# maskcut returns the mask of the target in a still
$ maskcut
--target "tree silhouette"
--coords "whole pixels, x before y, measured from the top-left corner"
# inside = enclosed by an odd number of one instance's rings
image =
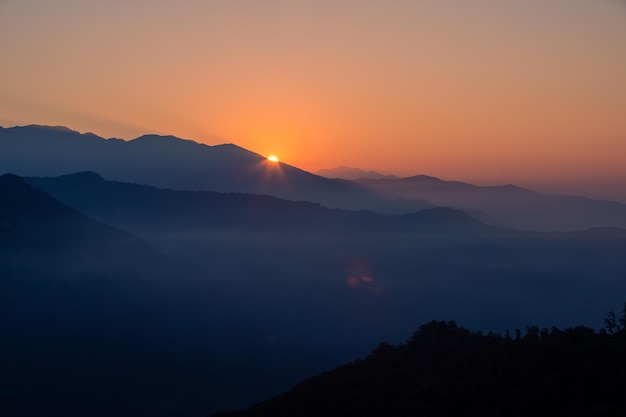
[[[223,414],[230,417],[283,416],[345,416],[358,415],[363,417],[402,416],[530,416],[539,415],[562,416],[624,416],[626,412],[626,360],[626,339],[621,331],[626,315],[618,323],[612,310],[604,321],[608,332],[581,326],[561,330],[555,327],[541,329],[537,326],[528,326],[524,337],[518,329],[515,338],[465,329],[454,322],[435,321],[422,325],[407,342],[397,345],[382,342],[369,356],[307,380],[295,386],[292,391],[270,400],[253,406],[248,410]]]
[[[611,309],[608,314],[606,318],[604,320],[605,327],[607,331],[609,334],[613,334],[617,333],[620,329],[620,327],[617,323],[617,320],[614,311]],[[620,321],[621,322],[623,321],[623,317]]]

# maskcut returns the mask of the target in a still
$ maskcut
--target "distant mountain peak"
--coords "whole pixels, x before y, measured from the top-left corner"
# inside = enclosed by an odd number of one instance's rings
[[[69,133],[80,134],[80,132],[76,131],[64,126],[39,125],[35,124],[30,124],[32,125],[20,126],[16,126],[16,128],[26,128],[42,130],[49,131],[54,131],[58,132]]]
[[[228,148],[239,149],[248,150],[246,149],[233,143],[224,143],[222,144],[214,145],[211,147],[218,148]]]
[[[399,177],[392,175],[386,175],[372,170],[366,171],[359,168],[344,166],[340,166],[332,169],[324,169],[316,171],[315,174],[321,176],[328,178],[336,178],[350,180],[354,180],[363,178],[372,179],[396,179]]]
[[[437,177],[425,175],[424,174],[421,174],[417,175],[404,178],[401,179],[405,180],[422,181],[427,182],[425,181],[432,182],[440,182],[444,181]]]
[[[193,140],[180,138],[172,135],[145,134],[132,140],[128,142],[134,142],[138,143],[147,142],[156,143],[154,142],[169,143],[177,142],[180,143],[184,143],[200,145],[204,145]]]
[[[60,176],[62,178],[67,178],[82,179],[92,181],[96,180],[101,181],[105,181],[104,177],[103,177],[98,173],[91,171],[80,171],[82,172],[71,173],[73,174],[68,174]]]
[[[25,185],[27,184],[18,176],[10,173],[5,173],[7,174],[0,175],[0,185],[4,186],[8,186]]]
[[[403,218],[411,219],[432,227],[441,228],[441,227],[448,228],[452,230],[466,230],[470,229],[477,230],[486,230],[488,226],[465,212],[455,208],[442,206],[422,210],[415,213],[404,215]]]
[[[242,147],[233,143],[225,143],[216,145],[209,146],[212,148],[216,150],[223,150],[230,151],[245,152],[245,153],[257,155],[263,157],[255,152]]]
[[[0,177],[0,196],[2,200],[8,202],[0,207],[0,218],[4,223],[11,224],[17,219],[27,219],[36,217],[45,218],[61,219],[67,216],[72,210],[55,200],[43,191],[30,185],[20,177],[13,174],[5,174]]]

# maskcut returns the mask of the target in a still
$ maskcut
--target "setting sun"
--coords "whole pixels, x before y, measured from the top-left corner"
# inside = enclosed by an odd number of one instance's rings
[[[278,162],[279,161],[278,157],[274,155],[269,155],[267,159],[270,161],[274,162]]]

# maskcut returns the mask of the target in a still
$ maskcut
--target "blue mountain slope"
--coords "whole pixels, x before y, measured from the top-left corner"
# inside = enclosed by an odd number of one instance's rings
[[[327,208],[315,203],[290,201],[268,196],[237,193],[223,193],[204,191],[177,191],[107,180],[92,171],[62,176],[44,178],[28,177],[27,182],[48,192],[62,201],[98,219],[137,233],[151,235],[183,230],[199,232],[204,231],[229,230],[257,231],[262,230],[289,235],[301,234],[303,238],[313,232],[318,236],[323,232],[329,239],[335,237],[368,234],[404,234],[430,232],[455,233],[486,232],[492,229],[460,211],[447,208],[426,209],[409,215],[382,215],[367,211],[354,211]]]

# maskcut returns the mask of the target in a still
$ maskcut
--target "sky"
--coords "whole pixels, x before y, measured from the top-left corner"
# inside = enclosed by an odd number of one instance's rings
[[[129,139],[148,133],[170,134],[208,144],[233,143],[264,155],[275,154],[288,163],[310,171],[344,165],[404,176],[423,174],[484,184],[514,183],[554,192],[580,193],[626,200],[626,0],[359,0],[263,0],[167,0],[0,0],[0,126],[35,124],[60,125],[106,137]]]

